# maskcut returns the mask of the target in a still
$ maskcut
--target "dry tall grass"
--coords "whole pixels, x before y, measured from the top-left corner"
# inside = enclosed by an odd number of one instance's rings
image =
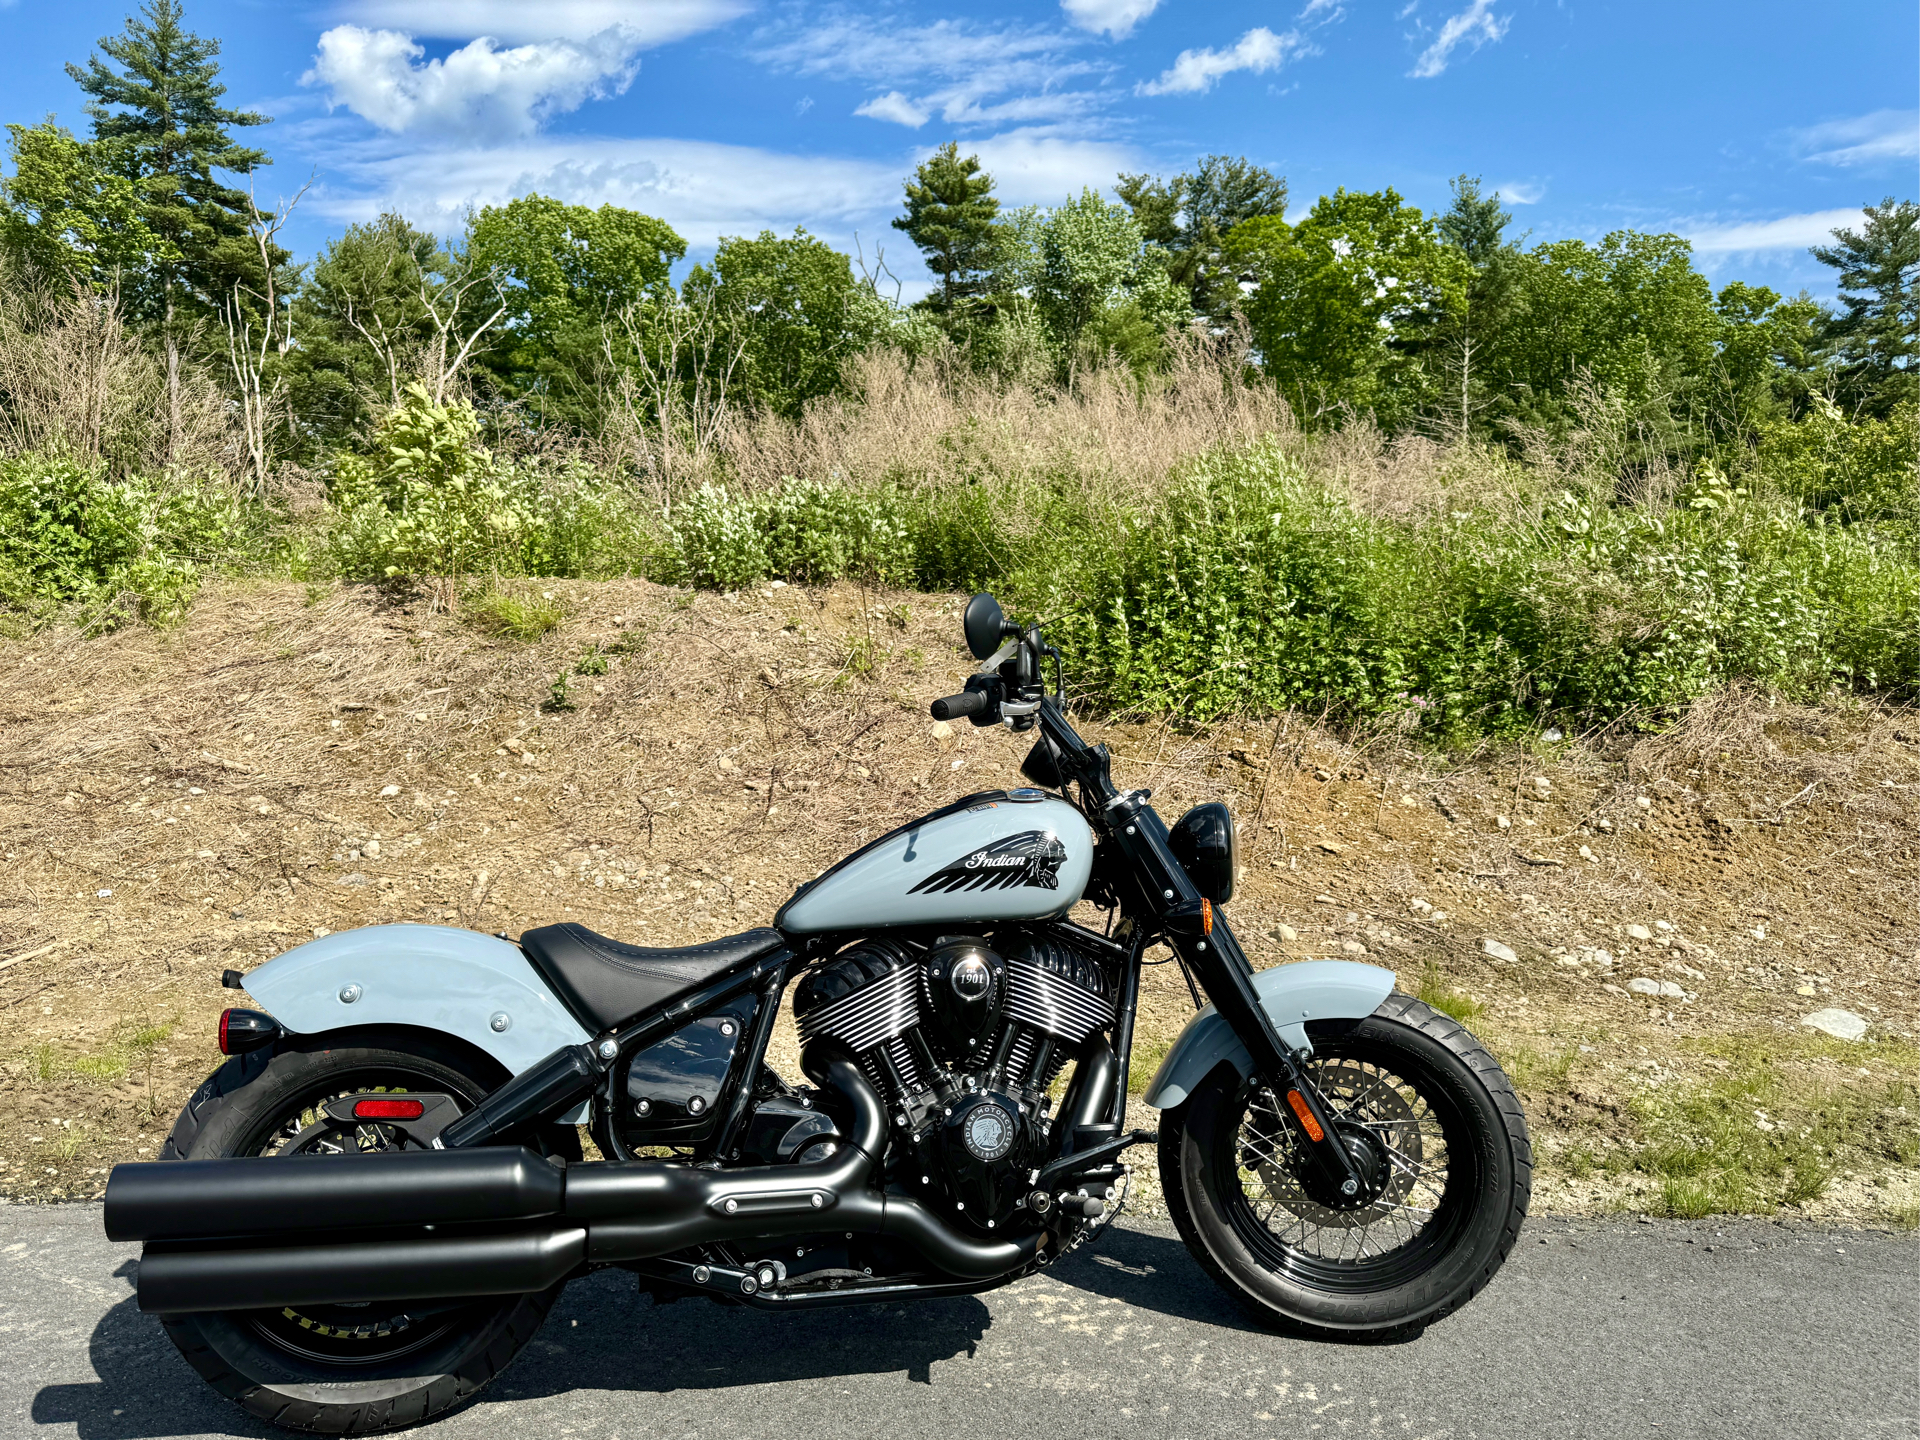
[[[193,364],[184,365],[176,401],[170,401],[164,360],[129,329],[115,297],[76,289],[63,293],[26,284],[17,276],[0,272],[0,453],[56,451],[107,464],[117,471],[181,469],[198,472],[229,471],[244,463],[245,451],[229,404],[212,378]]]
[[[766,413],[738,416],[721,442],[724,462],[735,481],[750,491],[771,488],[790,475],[860,486],[894,482],[912,487],[983,479],[1068,481],[1105,493],[1152,493],[1184,458],[1268,435],[1292,436],[1296,430],[1285,400],[1249,368],[1243,339],[1224,344],[1194,335],[1174,337],[1166,373],[1146,379],[1115,363],[1082,371],[1070,387],[1033,387],[977,372],[955,351],[912,360],[893,349],[868,352],[847,362],[847,394],[818,401],[797,421]]]

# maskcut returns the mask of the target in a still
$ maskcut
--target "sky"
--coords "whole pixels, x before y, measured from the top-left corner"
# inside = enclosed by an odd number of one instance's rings
[[[1245,156],[1286,176],[1295,218],[1324,193],[1391,187],[1423,209],[1445,208],[1450,177],[1470,173],[1501,193],[1514,217],[1508,236],[1596,239],[1621,228],[1686,235],[1707,275],[1832,297],[1832,272],[1806,253],[1872,201],[1920,194],[1920,9],[1910,0],[1288,0],[947,0],[323,0],[187,0],[188,27],[220,41],[229,103],[275,117],[245,137],[275,157],[256,183],[263,207],[309,185],[283,239],[308,256],[346,225],[392,208],[441,233],[457,233],[467,209],[537,191],[581,204],[615,203],[667,219],[701,259],[724,236],[801,227],[894,273],[911,300],[926,278],[905,236],[889,228],[911,167],[948,139],[982,158],[1005,204],[1055,204],[1086,185],[1107,190],[1121,171],[1175,174],[1209,152]],[[0,0],[0,120],[88,124],[65,66],[121,27],[131,0]]]

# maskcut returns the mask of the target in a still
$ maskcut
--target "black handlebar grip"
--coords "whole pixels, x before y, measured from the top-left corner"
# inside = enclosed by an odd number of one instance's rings
[[[930,710],[934,719],[943,721],[977,715],[985,711],[988,707],[989,697],[985,692],[976,690],[942,698],[932,702]]]

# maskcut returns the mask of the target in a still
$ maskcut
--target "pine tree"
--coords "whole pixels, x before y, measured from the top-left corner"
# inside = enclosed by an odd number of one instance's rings
[[[1462,174],[1450,182],[1453,198],[1452,206],[1438,220],[1437,229],[1442,241],[1461,250],[1477,268],[1484,268],[1502,246],[1502,232],[1512,217],[1501,208],[1498,193],[1482,195],[1480,178]]]
[[[1286,179],[1248,160],[1215,154],[1204,157],[1194,172],[1184,173],[1169,181],[1143,174],[1121,174],[1115,191],[1131,210],[1148,243],[1159,251],[1172,283],[1187,293],[1195,312],[1218,319],[1234,308],[1240,299],[1232,271],[1223,258],[1223,243],[1236,226],[1256,217],[1284,217],[1288,193]]]
[[[232,296],[234,285],[260,270],[259,253],[249,236],[250,196],[214,177],[217,169],[246,175],[270,161],[262,151],[235,143],[227,127],[267,124],[269,117],[220,105],[225,88],[218,80],[219,43],[184,30],[181,0],[148,0],[139,17],[129,18],[124,34],[103,38],[85,68],[69,64],[68,73],[87,95],[97,161],[138,187],[141,224],[159,240],[144,274],[125,277],[122,294],[136,318],[164,324],[170,343],[185,321],[217,312]]]
[[[1000,203],[991,194],[994,179],[982,169],[977,156],[959,157],[956,142],[948,142],[918,167],[913,178],[905,183],[906,213],[893,221],[893,227],[905,232],[926,257],[927,268],[941,280],[941,290],[929,299],[929,307],[951,319],[967,300],[985,293],[1000,249],[996,223]]]
[[[1915,396],[1920,352],[1920,205],[1887,197],[1880,205],[1867,207],[1861,231],[1834,229],[1835,245],[1811,247],[1812,256],[1837,270],[1842,310],[1827,327],[1827,337],[1846,398],[1866,414],[1885,417],[1898,402]]]

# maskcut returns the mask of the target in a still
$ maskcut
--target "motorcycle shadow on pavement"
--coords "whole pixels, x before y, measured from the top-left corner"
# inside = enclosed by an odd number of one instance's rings
[[[662,1393],[678,1390],[711,1390],[858,1375],[898,1373],[908,1382],[930,1384],[933,1363],[975,1354],[993,1321],[987,1307],[976,1297],[958,1297],[909,1305],[857,1306],[778,1315],[694,1298],[655,1308],[625,1271],[602,1271],[569,1286],[526,1351],[475,1403],[480,1409],[498,1400],[524,1400],[579,1391]],[[214,1394],[175,1351],[155,1318],[140,1313],[131,1294],[103,1315],[90,1336],[88,1355],[97,1381],[44,1386],[34,1397],[31,1416],[37,1425],[71,1426],[78,1440],[150,1440],[187,1435],[271,1436],[285,1434],[260,1425]],[[131,1281],[135,1262],[129,1261],[114,1273]]]

